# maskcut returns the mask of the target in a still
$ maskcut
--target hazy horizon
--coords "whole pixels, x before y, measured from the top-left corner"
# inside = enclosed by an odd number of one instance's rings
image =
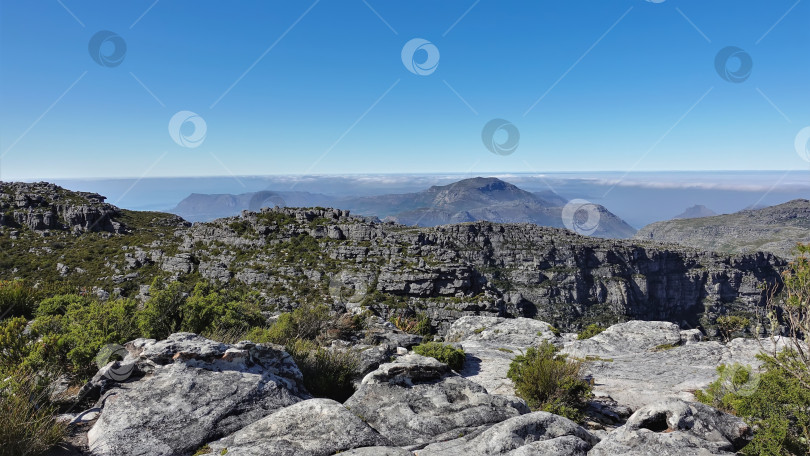
[[[125,179],[51,179],[56,183],[72,190],[97,192],[107,197],[109,202],[126,209],[171,211],[180,201],[192,194],[241,194],[267,190],[283,192],[297,191],[339,197],[371,196],[422,191],[434,185],[447,185],[462,179],[474,177],[496,177],[531,192],[552,191],[567,199],[579,198],[601,204],[636,228],[655,221],[667,220],[694,205],[704,205],[719,213],[731,213],[748,207],[779,204],[798,198],[810,198],[810,171],[720,171],[688,172],[666,171],[662,172],[518,173],[456,173],[319,175],[232,176]]]

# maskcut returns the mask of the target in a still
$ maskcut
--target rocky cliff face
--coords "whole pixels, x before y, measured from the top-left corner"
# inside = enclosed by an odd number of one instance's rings
[[[661,245],[602,240],[578,236],[567,231],[524,224],[502,225],[483,222],[427,228],[409,228],[351,217],[347,212],[336,210],[300,210],[286,208],[244,214],[240,217],[197,226],[178,234],[193,258],[183,258],[183,271],[199,270],[202,276],[214,280],[232,279],[246,283],[292,289],[297,277],[314,286],[325,280],[350,289],[348,302],[335,303],[352,306],[352,299],[384,315],[404,307],[427,314],[440,329],[461,316],[478,314],[536,317],[565,328],[595,321],[609,323],[633,318],[671,321],[684,325],[710,324],[717,314],[751,311],[763,302],[762,284],[776,281],[785,261],[766,253],[726,256]],[[163,267],[178,271],[178,255]],[[389,296],[402,306],[379,303]],[[321,265],[321,269],[304,266],[310,261]],[[259,252],[255,255],[241,255],[243,251]],[[328,272],[341,267],[341,274]]]
[[[125,229],[122,224],[113,219],[121,214],[115,206],[104,203],[105,197],[94,193],[82,192],[69,192],[53,184],[42,182],[29,184],[17,182],[13,183],[0,183],[0,226],[24,227],[34,231],[63,230],[78,232],[92,231],[94,232],[103,231],[119,233]]]

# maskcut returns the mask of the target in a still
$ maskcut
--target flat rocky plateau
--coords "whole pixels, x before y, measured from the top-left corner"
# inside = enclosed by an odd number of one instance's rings
[[[291,357],[279,346],[242,341],[233,345],[215,342],[191,333],[175,333],[165,340],[139,339],[126,344],[127,357],[104,366],[84,390],[97,401],[90,410],[62,415],[60,419],[71,422],[73,445],[55,451],[53,455],[190,455],[204,447],[211,454],[246,455],[523,455],[730,455],[747,443],[753,431],[740,419],[694,401],[692,393],[716,379],[716,366],[730,362],[757,365],[756,353],[773,348],[771,340],[736,339],[727,344],[703,340],[699,330],[683,331],[670,322],[631,321],[613,326],[588,340],[577,340],[572,333],[555,335],[548,324],[530,318],[462,317],[451,326],[444,340],[462,346],[467,353],[464,368],[458,373],[437,360],[417,355],[402,346],[418,343],[418,337],[404,334],[380,319],[369,326],[383,344],[358,347],[375,362],[369,363],[355,393],[344,403],[312,397],[303,386],[301,374]],[[595,389],[584,426],[548,412],[533,412],[515,393],[506,372],[513,356],[547,339],[570,356],[583,359]],[[129,375],[122,382],[114,381],[110,372]]]

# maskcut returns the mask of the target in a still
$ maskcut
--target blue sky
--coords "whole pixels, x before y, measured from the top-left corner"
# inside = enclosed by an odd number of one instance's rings
[[[810,123],[810,1],[782,0],[755,1],[695,0],[652,2],[642,0],[544,1],[411,1],[353,0],[224,2],[206,1],[1,1],[0,10],[0,169],[1,179],[223,175],[470,172],[501,172],[809,169],[794,148],[795,136]],[[481,133],[485,124],[496,117],[509,121],[520,131],[519,147],[510,155],[494,155],[483,145]],[[438,67],[429,75],[412,74],[402,63],[402,46],[415,37],[431,42],[440,53]],[[169,120],[179,111],[192,111],[205,121],[206,136],[196,148],[177,145],[168,132]],[[125,59],[116,67],[95,63],[87,47],[92,37],[102,30],[112,31],[126,43]],[[745,82],[726,82],[714,68],[717,53],[733,45],[750,55],[753,66]],[[108,41],[95,56],[111,54],[114,45]],[[187,136],[194,130],[186,123],[179,134]],[[739,61],[732,59],[727,68],[734,73]],[[417,63],[426,57],[422,50],[414,55]],[[494,141],[505,141],[502,130]]]

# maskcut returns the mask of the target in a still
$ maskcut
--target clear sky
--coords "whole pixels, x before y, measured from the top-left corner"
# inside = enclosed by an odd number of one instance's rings
[[[24,178],[365,173],[616,171],[642,170],[809,169],[794,146],[798,134],[810,121],[810,1],[782,0],[601,0],[511,1],[507,0],[421,1],[346,0],[294,1],[155,1],[1,0],[0,9],[0,179]],[[519,131],[518,147],[508,156],[490,152],[482,140],[482,129],[493,119],[506,119],[515,129],[494,129],[494,148],[509,142],[509,131]],[[717,54],[729,46],[737,47],[723,65],[718,73]],[[179,114],[170,136],[170,120],[181,110],[197,114]]]

